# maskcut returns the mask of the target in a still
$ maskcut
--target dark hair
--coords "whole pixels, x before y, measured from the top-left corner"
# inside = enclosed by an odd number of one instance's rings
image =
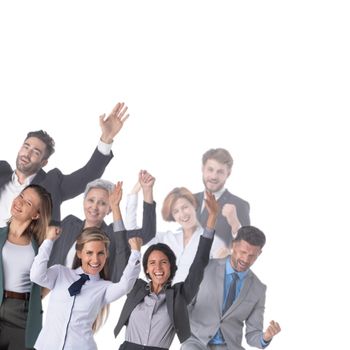
[[[162,212],[162,216],[165,221],[175,221],[173,216],[172,213],[172,208],[174,204],[178,199],[183,198],[184,198],[190,202],[193,206],[196,209],[198,205],[195,197],[187,188],[183,187],[176,187],[170,192],[168,194],[165,198],[163,202]]]
[[[44,159],[48,159],[54,152],[55,151],[54,146],[55,148],[55,143],[52,137],[46,132],[42,130],[37,130],[39,131],[34,131],[28,132],[28,133],[25,140],[26,140],[31,137],[34,137],[40,139],[46,146],[45,154],[44,155]]]
[[[205,165],[208,159],[213,159],[220,163],[224,164],[228,167],[229,171],[231,171],[233,164],[233,159],[229,152],[225,149],[221,148],[218,148],[214,149],[210,149],[202,155],[202,165]]]
[[[266,242],[266,238],[265,235],[262,231],[257,228],[253,226],[242,226],[238,231],[236,236],[233,241],[233,242],[237,242],[243,240],[250,244],[251,245],[261,247],[262,249]]]
[[[173,251],[167,244],[161,243],[150,245],[144,254],[143,257],[143,266],[144,272],[148,279],[149,278],[150,278],[149,274],[145,271],[147,271],[147,265],[150,254],[154,251],[160,251],[166,255],[169,261],[170,265],[170,275],[168,281],[169,282],[171,282],[177,270],[176,259],[176,257]]]
[[[38,219],[33,219],[25,231],[29,234],[34,236],[39,245],[42,243],[45,238],[48,226],[51,220],[52,210],[52,205],[53,207],[51,195],[45,188],[40,185],[34,184],[30,184],[24,188],[21,192],[22,193],[27,189],[32,188],[38,195],[40,199],[40,206],[38,209],[39,214],[40,214]]]

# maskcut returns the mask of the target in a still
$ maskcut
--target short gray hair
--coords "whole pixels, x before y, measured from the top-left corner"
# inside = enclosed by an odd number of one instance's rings
[[[85,199],[89,191],[94,188],[98,188],[106,190],[109,194],[110,193],[113,191],[115,184],[107,180],[101,179],[97,179],[92,181],[87,184],[84,193],[84,199]]]

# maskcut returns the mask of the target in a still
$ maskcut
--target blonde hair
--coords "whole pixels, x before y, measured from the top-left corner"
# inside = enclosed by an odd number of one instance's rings
[[[104,267],[100,273],[100,277],[106,280],[110,280],[108,270],[108,257],[110,241],[108,237],[100,228],[96,227],[88,227],[83,230],[77,238],[76,245],[75,244],[76,251],[81,251],[86,243],[94,241],[98,241],[104,243],[107,254],[107,258]],[[109,313],[109,303],[101,309],[96,318],[93,324],[92,329],[95,334],[106,321],[108,317]],[[74,269],[79,267],[82,265],[81,260],[76,253],[73,261],[72,268]]]

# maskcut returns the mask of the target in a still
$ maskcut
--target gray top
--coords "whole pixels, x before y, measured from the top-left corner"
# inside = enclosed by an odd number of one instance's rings
[[[165,348],[169,348],[175,335],[175,330],[171,322],[167,309],[165,296],[165,292],[163,290],[160,294],[151,293],[145,297],[143,301],[138,304],[132,312],[130,316],[128,325],[126,329],[126,341],[132,342],[137,344],[141,344],[145,346],[151,346]]]

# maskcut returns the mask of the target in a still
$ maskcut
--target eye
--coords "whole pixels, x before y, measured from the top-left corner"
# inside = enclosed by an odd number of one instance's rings
[[[104,253],[106,252],[102,251],[98,253],[98,255],[103,256],[106,254]]]

